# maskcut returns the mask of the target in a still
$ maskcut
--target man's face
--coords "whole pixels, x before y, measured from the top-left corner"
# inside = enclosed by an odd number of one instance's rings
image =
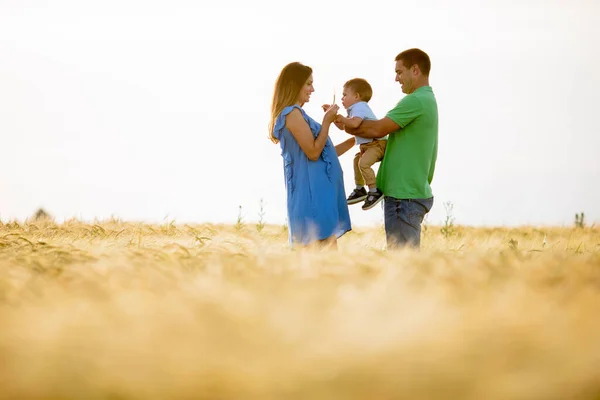
[[[404,64],[402,60],[398,60],[395,67],[396,76],[395,80],[401,84],[401,88],[403,93],[408,94],[412,93],[414,90],[413,86],[413,82],[415,77],[415,65],[407,69]]]

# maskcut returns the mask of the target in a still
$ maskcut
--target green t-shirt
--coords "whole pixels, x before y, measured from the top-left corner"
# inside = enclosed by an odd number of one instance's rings
[[[386,116],[399,125],[401,129],[390,134],[384,156],[377,174],[377,186],[387,196],[399,199],[423,199],[432,197],[431,183],[433,178],[437,156],[438,138],[438,116],[437,103],[431,87],[424,86],[405,96]]]

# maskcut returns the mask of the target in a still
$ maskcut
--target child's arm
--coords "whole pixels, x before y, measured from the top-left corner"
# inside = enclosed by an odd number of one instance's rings
[[[340,115],[339,114],[336,118],[335,122],[338,122],[342,124],[345,128],[349,128],[354,129],[359,127],[363,120],[362,118],[358,117],[347,118]]]
[[[334,121],[335,126],[340,130],[344,131],[345,129],[344,125],[340,122],[339,123],[336,119],[336,121]]]

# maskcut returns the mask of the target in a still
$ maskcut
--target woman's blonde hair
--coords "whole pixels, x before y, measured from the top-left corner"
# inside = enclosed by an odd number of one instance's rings
[[[283,68],[276,81],[273,96],[271,110],[271,117],[269,125],[269,138],[274,143],[280,142],[274,135],[274,126],[277,118],[284,108],[296,104],[301,90],[304,85],[312,73],[312,69],[298,62],[293,62],[288,64]]]

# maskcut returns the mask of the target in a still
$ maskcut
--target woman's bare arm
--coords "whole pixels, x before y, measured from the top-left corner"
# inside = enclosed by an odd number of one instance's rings
[[[292,134],[305,154],[310,160],[315,161],[319,158],[328,138],[330,123],[325,123],[321,126],[321,130],[315,139],[308,124],[304,119],[299,109],[295,109],[286,116],[286,126]]]
[[[355,138],[350,138],[335,146],[336,152],[338,157],[342,155],[354,146],[355,142]]]

